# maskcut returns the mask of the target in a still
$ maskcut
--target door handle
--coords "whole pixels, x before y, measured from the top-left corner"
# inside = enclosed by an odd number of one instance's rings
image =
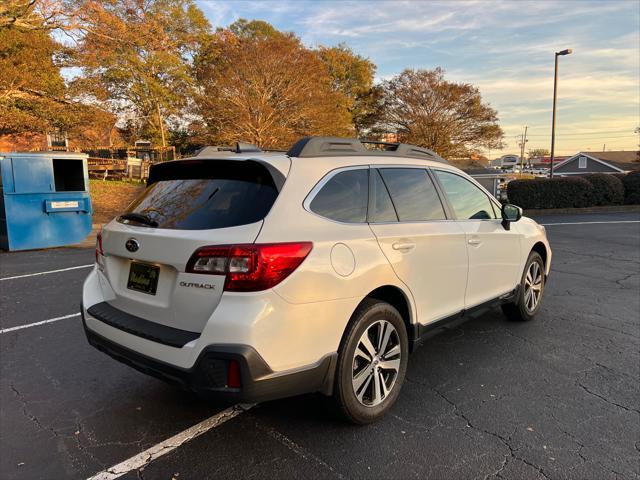
[[[474,238],[470,239],[468,241],[469,246],[470,245],[477,246],[481,244],[482,243],[480,239]]]
[[[392,248],[395,250],[400,251],[408,251],[414,248],[415,244],[414,243],[406,242],[397,242],[392,244]]]

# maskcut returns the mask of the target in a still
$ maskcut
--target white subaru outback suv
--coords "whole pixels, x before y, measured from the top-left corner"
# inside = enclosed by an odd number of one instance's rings
[[[122,214],[104,227],[96,243],[96,262],[83,287],[83,322],[88,341],[98,349],[135,368],[188,389],[234,401],[253,402],[312,392],[333,395],[345,416],[356,424],[377,420],[396,400],[405,376],[409,353],[435,330],[497,304],[510,319],[529,320],[538,312],[552,255],[543,227],[522,216],[519,207],[501,204],[471,178],[429,150],[405,144],[384,144],[383,151],[370,150],[359,140],[307,136],[285,153],[265,152],[241,143],[232,151],[209,146],[193,158],[153,165],[146,190]]]

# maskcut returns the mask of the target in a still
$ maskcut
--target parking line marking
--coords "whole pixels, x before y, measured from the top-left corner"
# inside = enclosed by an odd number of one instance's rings
[[[636,223],[640,223],[640,219],[639,221],[627,220],[629,221],[602,221],[580,222],[575,222],[553,223],[540,224],[544,226],[563,225],[577,225],[600,224],[619,224]]]
[[[0,334],[2,334],[32,327],[46,324],[55,322],[66,319],[77,317],[81,315],[80,313],[74,313],[76,314],[71,314],[58,317],[50,319],[29,324],[23,325],[2,329],[0,330]]]
[[[0,281],[10,280],[36,276],[62,272],[93,267],[93,263],[88,265],[84,265],[71,267],[60,269],[48,271],[15,276],[0,278]]]
[[[237,416],[254,406],[253,404],[239,404],[228,408],[183,431],[164,441],[116,465],[102,471],[87,479],[88,480],[113,480],[122,476],[130,472],[144,467],[158,458],[172,451],[191,440]]]

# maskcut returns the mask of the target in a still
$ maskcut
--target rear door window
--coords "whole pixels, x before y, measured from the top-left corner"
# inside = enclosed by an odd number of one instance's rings
[[[150,184],[145,190],[127,209],[124,213],[134,213],[143,215],[156,224],[158,228],[188,230],[196,230],[224,228],[248,224],[262,220],[270,210],[278,195],[278,191],[271,175],[264,166],[252,161],[228,161],[205,160],[201,161],[188,161],[162,165],[151,174]],[[126,223],[136,223],[136,220],[125,220],[120,216],[119,221]]]
[[[312,212],[329,219],[345,223],[365,223],[367,218],[369,168],[359,168],[340,172],[332,176],[322,187],[309,204],[309,208]]]
[[[373,197],[372,210],[369,217],[369,221],[373,223],[397,222],[398,218],[387,188],[384,183],[377,169],[372,171],[374,188],[372,193]]]
[[[440,199],[431,179],[426,170],[417,168],[387,168],[379,170],[391,196],[396,211],[401,222],[440,220],[447,219]]]

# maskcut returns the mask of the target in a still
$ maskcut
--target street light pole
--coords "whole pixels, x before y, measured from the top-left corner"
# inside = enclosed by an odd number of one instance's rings
[[[572,49],[567,49],[555,53],[554,81],[553,100],[552,123],[551,141],[550,160],[550,178],[553,178],[554,166],[554,156],[555,138],[556,116],[557,89],[558,73],[558,57],[562,55],[562,56],[567,55],[572,53]]]

